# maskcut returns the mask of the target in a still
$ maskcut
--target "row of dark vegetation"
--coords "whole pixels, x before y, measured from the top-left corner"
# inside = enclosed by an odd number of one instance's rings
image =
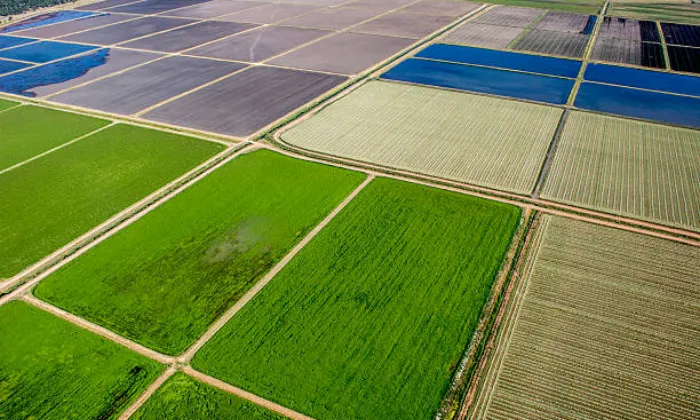
[[[19,14],[33,9],[52,6],[71,2],[75,0],[2,0],[0,3],[0,16],[6,16]]]

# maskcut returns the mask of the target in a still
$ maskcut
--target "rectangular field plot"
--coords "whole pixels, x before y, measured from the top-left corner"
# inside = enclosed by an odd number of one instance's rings
[[[31,64],[12,61],[2,60],[0,58],[0,75],[12,72],[26,68],[32,65]]]
[[[162,366],[119,345],[106,340],[54,316],[19,301],[12,301],[0,307],[0,332],[3,342],[0,348],[0,368],[3,392],[0,398],[3,416],[9,419],[114,419],[164,370]]]
[[[694,48],[674,46],[667,46],[670,67],[674,70],[683,72],[700,73],[700,48]]]
[[[700,78],[696,77],[677,74],[624,67],[590,63],[586,68],[585,77],[586,80],[620,85],[653,90],[696,96],[700,96]]]
[[[118,125],[106,129],[34,161],[0,175],[0,246],[0,278],[8,278],[59,248],[153,191],[186,172],[223,149],[222,145],[186,137],[125,125]],[[53,127],[54,130],[66,129],[63,122]],[[53,131],[41,133],[49,136]]]
[[[700,230],[700,185],[697,181],[700,174],[700,133],[694,130],[665,126],[575,111],[569,115],[542,192],[542,198],[558,201],[610,213],[652,221],[693,230]]]
[[[624,18],[610,17],[604,17],[603,21],[601,24],[598,36],[600,38],[614,38],[642,42],[653,42],[660,43],[661,41],[656,22],[648,21],[642,21]]]
[[[233,37],[222,40],[188,51],[188,55],[192,55],[249,62],[259,62],[268,59],[331,33],[327,31],[289,27],[271,26],[265,26]]]
[[[370,82],[282,135],[283,140],[296,146],[337,156],[469,183],[526,194],[532,190],[562,112],[556,108],[429,88],[382,82]]]
[[[305,28],[328,30],[341,30],[353,25],[355,25],[377,16],[376,12],[370,10],[356,9],[346,9],[334,8],[332,9],[322,9],[284,22],[284,26],[291,26]]]
[[[364,179],[362,174],[296,160],[266,150],[239,157],[214,172],[143,218],[47,278],[34,290],[37,296],[159,351],[175,355],[184,351],[220,316],[356,187]]]
[[[32,97],[40,97],[55,93],[128,68],[153,60],[162,56],[158,54],[112,48],[104,48],[91,53],[32,68],[22,72],[0,77],[0,91],[4,92]]]
[[[499,6],[479,17],[473,20],[473,22],[477,23],[524,28],[529,26],[545,11],[541,9]]]
[[[640,420],[664,419],[681,420],[699,418],[700,370],[700,346],[697,340],[700,322],[700,248],[615,229],[567,219],[546,216],[541,227],[542,239],[531,260],[535,265],[521,281],[525,282],[516,296],[518,307],[505,317],[510,321],[500,338],[497,354],[486,375],[485,384],[471,418],[515,420],[583,419]]]
[[[176,52],[195,47],[199,45],[225,37],[255,27],[255,25],[242,23],[209,21],[210,22],[203,22],[189,26],[150,36],[126,43],[123,47],[166,52]]]
[[[576,78],[582,65],[579,61],[511,52],[469,47],[440,44],[434,44],[417,53],[415,57],[466,64],[470,64],[542,74],[572,78]]]
[[[76,10],[102,10],[112,8],[123,5],[129,3],[133,3],[139,0],[106,0],[92,3],[77,7]]]
[[[662,44],[656,43],[631,41],[623,39],[602,38],[598,38],[593,49],[591,58],[595,60],[626,64],[663,69],[666,67]]]
[[[565,104],[574,85],[574,80],[522,73],[490,68],[420,59],[408,59],[382,75],[384,80],[393,80],[432,86],[482,93],[553,104]]]
[[[84,53],[97,48],[97,47],[76,44],[72,44],[49,41],[41,41],[41,42],[24,45],[17,47],[0,51],[0,58],[5,58],[35,63],[44,63],[78,54]]]
[[[155,14],[164,12],[175,9],[181,8],[206,2],[208,0],[146,0],[144,1],[136,2],[113,8],[109,11],[122,13],[143,14]]]
[[[46,151],[105,126],[109,124],[109,121],[46,108],[33,106],[23,106],[0,113],[0,169],[1,171]]]
[[[522,28],[503,27],[492,25],[467,22],[461,25],[443,37],[441,41],[449,44],[468,45],[483,47],[504,49],[522,32]]]
[[[73,33],[115,23],[134,18],[133,16],[127,15],[105,14],[73,21],[65,22],[48,26],[29,29],[18,32],[18,35],[40,38],[51,38],[63,36]]]
[[[584,52],[589,40],[589,36],[584,34],[563,32],[536,30],[538,29],[533,29],[528,32],[513,45],[513,49],[521,51],[526,51],[544,54],[578,58],[583,57]]]
[[[60,10],[55,12],[51,12],[33,16],[19,22],[11,24],[0,29],[0,32],[8,33],[12,32],[21,31],[21,30],[55,24],[62,22],[85,18],[97,15],[97,13],[84,11],[66,10]]]
[[[52,101],[126,115],[133,114],[243,68],[245,64],[218,61],[180,56],[172,56],[80,87],[51,97]]]
[[[286,418],[254,404],[197,381],[182,373],[177,373],[161,386],[156,392],[130,419],[137,420],[190,419],[262,420],[282,420]]]
[[[582,14],[550,11],[535,25],[535,28],[542,30],[576,33],[590,35],[594,28],[596,21],[596,16]]]
[[[256,394],[316,418],[343,419],[428,419],[433,417],[474,330],[520,218],[520,210],[516,207],[380,177],[371,183],[257,295],[232,318],[194,358],[194,367]]]
[[[587,82],[583,82],[580,86],[574,103],[576,107],[589,110],[677,125],[700,128],[700,98],[675,95]]]
[[[229,14],[256,7],[262,6],[266,3],[256,1],[230,0],[219,0],[206,2],[192,6],[173,10],[162,14],[164,16],[171,16],[195,18],[208,19]]]
[[[312,12],[319,9],[318,7],[305,5],[289,4],[265,4],[258,7],[249,9],[239,12],[217,18],[219,20],[238,22],[254,23],[259,24],[271,24],[276,23]]]
[[[36,41],[36,39],[29,38],[16,36],[10,36],[0,35],[0,50],[8,48],[16,47],[22,45]]]
[[[194,23],[196,20],[177,18],[156,17],[154,16],[133,20],[70,35],[61,38],[62,40],[76,42],[101,45],[107,46],[123,42],[132,39]]]
[[[352,29],[353,32],[408,38],[419,39],[432,33],[452,22],[455,18],[443,16],[429,16],[398,12],[394,12],[379,17]]]
[[[385,60],[411,45],[414,41],[410,39],[397,38],[366,34],[348,33],[339,33],[332,36],[313,43],[298,50],[293,51],[270,62],[274,64],[302,69],[328,72],[351,75],[361,72]]]
[[[261,129],[344,82],[345,78],[341,76],[268,67],[253,67],[231,77],[206,87],[144,114],[144,118],[166,123],[241,137],[249,136]]]
[[[432,16],[445,16],[458,17],[466,14],[480,7],[480,3],[473,3],[461,1],[427,0],[423,0],[401,9],[401,12],[420,14]]]
[[[692,25],[687,25],[668,23],[661,23],[661,27],[665,40],[667,44],[696,47],[700,47],[700,26]]]

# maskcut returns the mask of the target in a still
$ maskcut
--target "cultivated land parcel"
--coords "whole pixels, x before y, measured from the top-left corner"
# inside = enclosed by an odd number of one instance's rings
[[[667,6],[586,0],[556,1],[497,0],[501,6],[446,0],[108,0],[32,17],[0,29],[0,267],[0,419],[298,419],[700,419],[700,276],[700,70],[700,26],[673,22],[697,22],[698,4]]]

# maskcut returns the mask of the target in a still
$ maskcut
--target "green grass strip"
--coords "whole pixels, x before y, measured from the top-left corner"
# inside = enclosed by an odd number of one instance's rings
[[[198,369],[271,400],[316,418],[331,419],[429,419],[435,413],[472,334],[520,218],[520,210],[512,206],[408,183],[381,178],[372,182],[247,305],[196,355],[192,365]]]
[[[223,145],[172,134],[126,125],[116,125],[36,160],[0,175],[0,278],[9,278],[92,228],[223,149]]]
[[[279,420],[287,418],[220,390],[199,382],[182,373],[176,373],[162,385],[154,395],[130,418],[134,420],[192,419],[260,420]]]
[[[487,0],[488,3],[511,6],[537,8],[575,13],[590,14],[597,14],[604,1],[594,0],[569,1],[563,0],[560,2],[541,0],[543,1],[529,0]]]
[[[129,227],[98,246],[41,283],[35,291],[38,296],[161,352],[178,355],[189,346],[221,315],[355,188],[364,178],[363,174],[297,160],[270,151],[260,151],[241,156],[228,163]]]
[[[163,371],[162,366],[133,352],[22,302],[13,301],[0,308],[0,386],[0,419],[39,419],[43,420],[84,419],[113,419]]]
[[[109,121],[67,112],[32,106],[23,106],[0,114],[0,170],[7,168],[37,155],[109,124]],[[0,102],[0,111],[3,107]]]

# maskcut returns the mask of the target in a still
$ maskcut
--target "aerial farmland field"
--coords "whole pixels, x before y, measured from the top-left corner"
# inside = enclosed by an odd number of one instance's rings
[[[691,419],[700,415],[700,372],[697,368],[700,348],[697,338],[700,321],[700,254],[699,248],[638,234],[562,218],[546,216],[541,226],[542,235],[531,256],[534,266],[521,281],[525,281],[513,320],[502,332],[500,346],[503,350],[490,366],[481,395],[472,414],[473,419],[585,419],[596,418],[619,419]]]
[[[142,344],[168,354],[176,355],[184,351],[216,319],[237,300],[298,241],[362,181],[362,174],[300,161],[267,151],[257,151],[234,159],[162,206],[42,282],[35,291],[36,296],[111,329]]]
[[[313,417],[331,419],[352,418],[356,419],[377,418],[408,419],[429,418],[434,414],[473,331],[520,218],[520,210],[516,207],[386,179],[373,181],[264,289],[228,323],[196,356],[192,363],[195,368]]]
[[[532,190],[562,112],[555,108],[428,88],[375,81],[367,84],[282,135],[284,141],[303,148],[339,156],[485,186],[528,194]],[[492,124],[495,117],[507,120],[507,124]]]
[[[12,0],[9,7],[0,6],[0,420],[402,420],[698,420],[700,414],[700,5],[696,0],[301,0]]]
[[[15,301],[0,307],[0,334],[2,341],[0,348],[0,373],[2,418],[11,419],[27,418],[29,412],[33,418],[52,419],[80,418],[85,419],[115,419],[148,385],[164,368],[142,356],[22,302]]]
[[[113,126],[0,175],[0,243],[0,277],[8,278],[74,239],[125,208],[188,171],[223,149],[224,145],[139,127],[120,124]],[[98,126],[103,122],[93,120]]]

